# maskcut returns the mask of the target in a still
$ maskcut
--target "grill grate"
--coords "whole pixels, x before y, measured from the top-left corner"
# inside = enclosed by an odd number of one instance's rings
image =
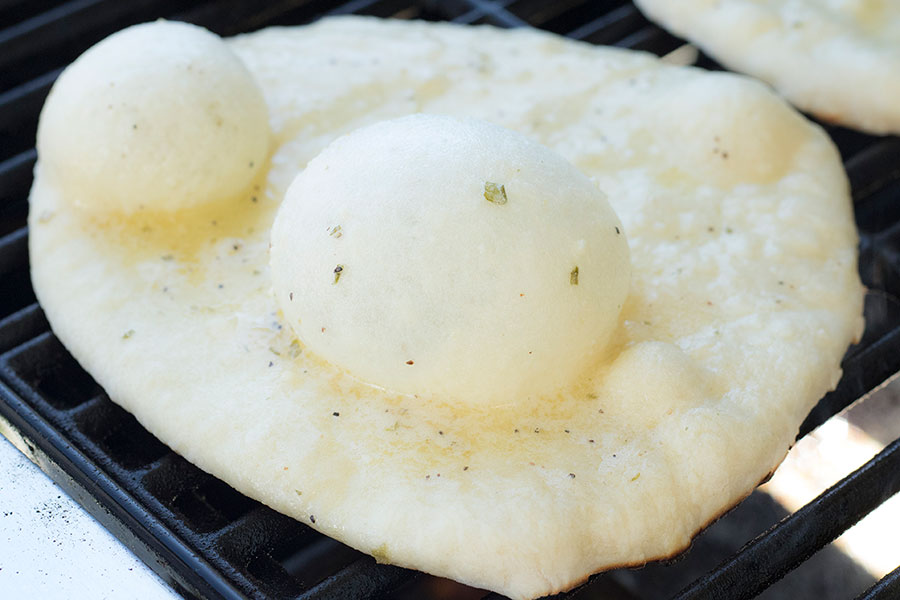
[[[378,16],[492,24],[505,27],[534,26],[582,40],[665,54],[684,43],[649,23],[630,2],[615,0],[565,0],[551,4],[534,0],[452,0],[446,1],[356,0],[340,4],[323,0],[279,0],[275,2],[142,0],[126,3],[109,0],[38,1],[7,0],[0,5],[0,263],[3,291],[0,301],[0,423],[13,442],[178,591],[188,596],[219,598],[492,598],[496,596],[395,567],[385,566],[243,496],[180,458],[145,430],[129,414],[112,403],[55,338],[37,304],[29,280],[25,220],[35,154],[33,143],[39,110],[60,69],[93,43],[124,26],[159,17],[188,20],[225,36],[274,24],[306,23],[326,13],[360,13]],[[802,436],[897,373],[900,363],[900,138],[876,138],[838,127],[826,126],[842,153],[851,181],[861,241],[860,272],[870,290],[866,302],[867,328],[863,340],[846,354],[842,383],[819,403],[800,428]],[[684,586],[677,598],[750,598],[771,585],[900,489],[900,439],[813,502],[754,539],[719,566],[689,583],[683,577],[664,591],[642,583],[665,570],[687,572],[699,549],[676,564],[594,577],[587,586],[565,597],[633,598],[638,590],[646,597],[668,597]],[[870,600],[900,596],[900,567],[858,597]],[[755,495],[722,520],[739,520],[746,506],[762,502]],[[701,55],[699,66],[721,69],[713,60]],[[718,523],[696,541],[701,547]],[[759,532],[748,531],[742,541]]]

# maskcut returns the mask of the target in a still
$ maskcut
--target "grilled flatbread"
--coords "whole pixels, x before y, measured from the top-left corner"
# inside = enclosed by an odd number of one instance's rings
[[[827,136],[759,83],[740,76],[666,65],[650,55],[577,43],[541,32],[337,17],[303,27],[269,29],[227,40],[257,80],[267,103],[273,140],[270,159],[245,193],[171,215],[150,212],[121,215],[81,211],[39,156],[29,218],[32,274],[35,290],[56,334],[110,396],[175,451],[245,494],[385,562],[411,567],[519,598],[532,598],[571,588],[597,571],[667,557],[682,551],[701,528],[743,498],[783,459],[810,407],[839,380],[841,357],[862,329],[862,288],[856,271],[857,241],[846,178],[837,152]],[[360,127],[419,112],[483,119],[514,130],[554,150],[600,187],[628,235],[631,286],[606,350],[585,377],[556,395],[482,406],[460,404],[377,389],[315,355],[296,338],[273,291],[269,267],[269,229],[290,183],[331,141]]]
[[[676,34],[693,42],[728,67],[754,76],[771,84],[792,103],[826,121],[879,134],[900,133],[900,15],[900,3],[884,0],[635,0],[635,4],[650,18]]]

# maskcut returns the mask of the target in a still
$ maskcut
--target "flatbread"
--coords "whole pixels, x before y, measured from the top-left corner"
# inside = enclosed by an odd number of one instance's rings
[[[56,334],[113,399],[174,450],[239,491],[385,562],[411,567],[519,598],[531,598],[570,588],[600,570],[666,557],[683,550],[701,528],[744,497],[783,459],[810,407],[838,382],[844,350],[862,332],[862,289],[856,270],[856,236],[845,173],[830,139],[757,82],[738,76],[670,66],[649,55],[577,43],[540,32],[337,17],[303,27],[269,29],[229,40],[264,91],[273,132],[273,153],[257,184],[244,196],[170,217],[95,217],[73,209],[66,190],[54,184],[39,160],[30,200],[30,250],[34,288]],[[417,112],[481,118],[514,129],[550,147],[596,181],[619,216],[628,236],[632,269],[631,289],[607,353],[590,378],[562,396],[479,409],[383,392],[358,382],[305,350],[284,323],[269,279],[268,232],[280,201],[297,172],[335,138],[360,126]]]
[[[824,120],[877,134],[900,133],[900,49],[900,3],[883,0],[635,0],[635,4],[650,18],[676,34],[691,41],[729,68],[752,75],[771,84],[792,103]]]

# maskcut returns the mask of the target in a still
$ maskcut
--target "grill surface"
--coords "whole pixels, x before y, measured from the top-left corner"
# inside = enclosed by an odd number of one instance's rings
[[[11,440],[183,595],[216,598],[499,598],[449,582],[391,566],[385,566],[243,496],[181,459],[108,399],[55,338],[36,302],[29,280],[25,216],[35,154],[33,143],[40,106],[61,69],[89,46],[122,27],[161,16],[194,22],[225,36],[274,24],[301,24],[328,13],[359,13],[379,16],[493,24],[505,27],[534,26],[592,43],[610,44],[664,54],[684,43],[647,22],[631,3],[614,0],[565,0],[549,4],[535,0],[468,0],[410,2],[395,0],[357,0],[340,4],[319,0],[281,0],[276,2],[140,0],[126,3],[109,0],[33,1],[1,0],[0,5],[0,273],[0,425]],[[898,439],[863,467],[766,532],[745,531],[739,543],[758,536],[715,568],[715,563],[735,550],[711,552],[716,529],[725,522],[740,523],[744,513],[754,507],[772,511],[771,523],[783,517],[756,494],[695,540],[695,549],[674,564],[598,576],[566,597],[651,598],[750,598],[762,592],[900,489],[900,443]],[[900,362],[900,138],[876,138],[842,128],[826,126],[842,153],[851,181],[861,241],[860,271],[869,291],[866,303],[867,328],[862,342],[847,352],[842,382],[811,413],[801,428],[801,437],[899,372]],[[858,597],[868,599],[900,598],[900,567]],[[698,65],[719,70],[713,60],[701,55]]]

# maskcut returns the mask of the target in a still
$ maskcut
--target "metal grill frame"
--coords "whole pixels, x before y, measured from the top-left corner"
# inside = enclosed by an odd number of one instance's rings
[[[36,154],[32,143],[40,106],[62,67],[95,42],[125,26],[163,16],[200,24],[224,36],[275,24],[300,24],[327,14],[361,13],[385,17],[441,19],[506,27],[538,26],[572,38],[664,54],[684,43],[645,20],[631,3],[620,1],[457,0],[439,1],[358,0],[336,3],[325,0],[283,0],[271,3],[151,0],[124,3],[113,0],[50,1],[0,0],[0,177],[0,271],[4,292],[0,304],[0,431],[181,594],[206,598],[400,598],[429,576],[379,564],[243,496],[218,505],[213,498],[229,494],[144,431],[140,449],[128,445],[142,430],[133,418],[110,402],[58,343],[35,301],[28,277],[26,210]],[[861,233],[861,274],[870,291],[866,304],[867,328],[863,341],[846,354],[842,383],[819,403],[801,427],[800,437],[900,372],[900,138],[875,138],[843,128],[826,126],[842,152],[853,189],[856,217]],[[676,594],[677,599],[754,597],[900,490],[900,443],[898,439],[858,470],[801,509],[751,541],[729,559]],[[277,563],[293,545],[319,548],[307,558],[313,566],[330,564],[325,573],[303,575],[316,582],[303,587]],[[563,597],[586,597],[602,591],[616,598],[634,597],[613,576],[594,576],[587,585]],[[154,471],[177,475],[184,486],[168,506],[152,493]],[[858,597],[870,600],[900,597],[900,567]],[[111,424],[116,443],[134,453],[124,459],[108,452],[111,443],[92,421]],[[712,69],[722,68],[703,55],[697,64]],[[181,513],[194,511],[193,523]]]

